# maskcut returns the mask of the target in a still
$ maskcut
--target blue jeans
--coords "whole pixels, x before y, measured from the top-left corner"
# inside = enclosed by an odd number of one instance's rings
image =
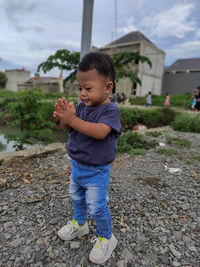
[[[87,213],[87,209],[89,209],[89,214],[91,218],[95,220],[97,228],[96,230],[96,234],[102,237],[110,239],[112,235],[112,230],[111,217],[109,209],[107,204],[109,200],[108,195],[108,188],[110,169],[110,164],[106,165],[96,166],[92,166],[84,165],[72,160],[72,171],[69,189],[69,193],[71,198],[73,202],[73,216],[79,224],[84,224],[88,218]]]

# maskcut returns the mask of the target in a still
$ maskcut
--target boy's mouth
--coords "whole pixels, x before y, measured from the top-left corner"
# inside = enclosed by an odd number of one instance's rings
[[[86,103],[90,101],[87,99],[81,99],[83,100],[81,101]]]

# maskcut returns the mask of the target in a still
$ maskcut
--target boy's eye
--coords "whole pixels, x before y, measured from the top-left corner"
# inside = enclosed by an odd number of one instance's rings
[[[83,88],[78,88],[79,91],[83,90],[81,89]]]
[[[88,91],[92,89],[90,88],[84,88]]]

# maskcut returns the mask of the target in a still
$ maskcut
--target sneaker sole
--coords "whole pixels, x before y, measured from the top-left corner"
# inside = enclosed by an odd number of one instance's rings
[[[81,231],[78,233],[76,233],[78,234],[70,238],[67,238],[63,237],[61,233],[59,233],[59,230],[57,234],[58,234],[59,238],[65,241],[69,241],[74,239],[79,236],[83,236],[88,234],[89,233],[89,229],[85,229],[87,230]]]
[[[90,257],[89,258],[91,262],[98,264],[104,264],[110,257],[112,253],[116,247],[118,242],[116,238],[114,236],[114,239],[111,247],[111,245],[110,245],[105,256],[102,260],[94,259]]]

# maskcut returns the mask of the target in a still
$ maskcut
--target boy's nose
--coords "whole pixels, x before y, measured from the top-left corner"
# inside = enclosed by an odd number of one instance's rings
[[[82,88],[81,93],[80,91],[81,96],[86,96],[87,95],[87,91],[83,89]]]

